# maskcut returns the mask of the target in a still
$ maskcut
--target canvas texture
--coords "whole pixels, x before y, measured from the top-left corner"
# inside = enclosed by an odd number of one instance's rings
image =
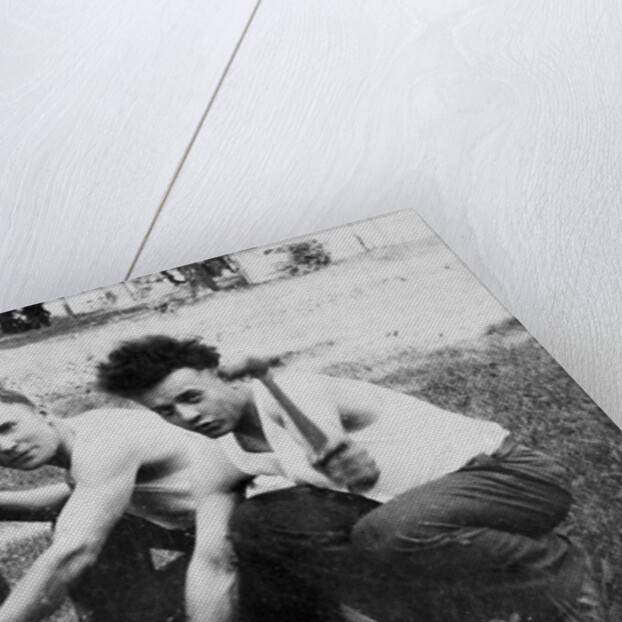
[[[0,573],[0,620],[258,622],[282,621],[483,622],[570,621],[613,622],[622,618],[622,432],[411,209],[262,247],[207,259],[78,295],[0,313]]]

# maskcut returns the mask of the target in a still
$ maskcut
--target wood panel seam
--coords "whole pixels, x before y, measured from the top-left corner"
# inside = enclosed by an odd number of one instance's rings
[[[233,50],[231,55],[199,121],[181,158],[165,191],[162,199],[157,208],[153,218],[141,242],[125,276],[125,280],[130,279],[140,257],[163,209],[168,199],[178,177],[189,155],[196,140],[213,105],[243,42],[251,26],[261,4],[263,0],[257,0],[252,12]]]

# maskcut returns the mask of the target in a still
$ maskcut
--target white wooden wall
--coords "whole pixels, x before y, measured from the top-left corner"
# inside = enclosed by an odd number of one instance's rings
[[[622,130],[622,8],[617,0],[416,0],[312,0],[151,0],[92,2],[5,2],[0,9],[0,309],[7,309],[81,291],[154,271],[403,208],[415,208],[500,299],[562,363],[609,414],[622,424],[621,184]]]

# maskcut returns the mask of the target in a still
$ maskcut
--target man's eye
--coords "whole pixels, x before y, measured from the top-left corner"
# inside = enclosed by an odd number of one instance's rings
[[[181,396],[179,401],[183,403],[196,403],[200,402],[203,396],[201,392],[188,392]]]
[[[154,409],[156,413],[165,418],[168,418],[174,415],[174,409],[170,407],[158,407]]]

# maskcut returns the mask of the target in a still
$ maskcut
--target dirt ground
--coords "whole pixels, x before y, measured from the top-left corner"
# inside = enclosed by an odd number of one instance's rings
[[[171,312],[151,311],[83,331],[62,335],[0,352],[3,363],[0,380],[42,401],[83,389],[92,380],[94,365],[120,340],[151,333],[166,333],[180,335],[200,335],[209,343],[217,345],[223,354],[223,363],[231,363],[249,354],[290,354],[291,365],[309,370],[316,370],[335,363],[368,360],[371,364],[405,348],[414,348],[424,352],[466,341],[477,341],[489,326],[510,317],[508,313],[437,239],[431,236],[426,242],[376,250],[311,274],[274,281],[245,289],[220,292]]]

